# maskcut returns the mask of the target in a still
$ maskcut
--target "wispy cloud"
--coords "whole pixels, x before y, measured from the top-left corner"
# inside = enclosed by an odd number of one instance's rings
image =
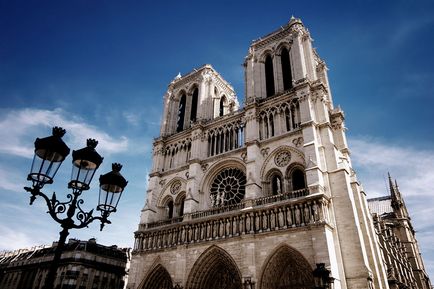
[[[432,196],[432,188],[434,180],[434,150],[424,150],[408,147],[404,147],[388,143],[368,137],[357,137],[349,140],[352,153],[352,158],[356,171],[360,171],[363,176],[361,180],[365,187],[370,189],[370,193],[376,195],[383,195],[386,190],[383,177],[389,172],[397,179],[400,186],[405,189],[405,196]]]
[[[396,45],[400,45],[409,40],[407,39],[417,33],[420,33],[423,29],[428,27],[432,25],[433,21],[432,17],[405,17],[398,25],[394,25],[394,31],[389,31],[389,46],[396,50]]]
[[[128,149],[128,139],[125,137],[114,138],[107,133],[91,125],[85,123],[85,121],[79,117],[59,109],[51,110],[29,109],[12,110],[8,110],[0,120],[0,135],[5,136],[2,140],[2,144],[0,147],[0,153],[30,158],[33,154],[32,144],[34,136],[43,137],[48,136],[52,126],[61,126],[67,130],[67,136],[69,144],[72,148],[82,148],[85,144],[85,140],[90,137],[97,139],[99,143],[98,147],[100,151],[107,154],[114,153],[123,152]]]
[[[0,187],[1,189],[16,192],[22,192],[23,190],[24,183],[23,178],[20,173],[15,173],[14,171],[8,170],[0,166]]]
[[[129,112],[131,111],[125,111],[127,112],[123,112],[123,116],[128,123],[134,126],[136,126],[140,124],[141,118],[141,114],[137,113]]]
[[[400,189],[410,213],[417,236],[424,258],[426,268],[431,276],[434,272],[434,250],[432,250],[432,245],[434,241],[433,234],[432,216],[434,215],[434,196],[432,189],[434,182],[434,150],[425,150],[402,146],[367,137],[356,137],[349,140],[352,155],[353,165],[364,188],[369,198],[389,194],[386,188],[385,177],[389,171],[392,175],[392,177],[397,179]]]
[[[0,235],[2,236],[0,239],[0,248],[3,250],[14,250],[18,248],[28,248],[32,246],[34,246],[34,241],[32,237],[28,235],[21,231],[0,224]]]

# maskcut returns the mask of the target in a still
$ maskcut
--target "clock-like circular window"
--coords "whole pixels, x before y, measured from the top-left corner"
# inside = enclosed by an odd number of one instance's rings
[[[238,204],[244,198],[245,192],[246,177],[244,173],[240,170],[236,168],[227,168],[220,172],[214,179],[211,186],[210,193],[211,202],[213,207],[217,207]]]

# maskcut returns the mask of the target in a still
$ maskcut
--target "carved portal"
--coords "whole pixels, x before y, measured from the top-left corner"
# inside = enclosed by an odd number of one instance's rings
[[[161,265],[157,265],[148,275],[145,280],[145,281],[141,287],[141,289],[173,289],[173,286],[171,278],[167,270]]]
[[[195,263],[191,271],[188,279],[186,288],[191,289],[238,289],[242,287],[240,271],[234,261],[227,252],[217,246],[213,246],[202,254]]]
[[[260,289],[306,289],[314,288],[314,281],[311,266],[299,252],[287,246],[282,246],[271,256],[266,265],[262,274]]]

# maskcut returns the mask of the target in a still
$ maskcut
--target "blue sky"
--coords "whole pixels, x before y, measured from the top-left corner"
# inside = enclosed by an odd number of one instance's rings
[[[85,239],[96,237],[101,244],[131,246],[145,196],[147,175],[151,164],[152,139],[158,135],[162,108],[162,98],[169,82],[179,73],[183,74],[208,62],[234,87],[241,103],[244,97],[243,61],[251,42],[285,24],[292,15],[300,18],[311,33],[318,52],[327,63],[334,103],[344,109],[353,164],[369,198],[386,194],[385,177],[388,171],[397,179],[410,211],[429,274],[434,277],[434,226],[431,220],[434,210],[434,113],[434,94],[431,87],[434,82],[434,2],[430,1],[225,1],[213,2],[197,1],[26,1],[0,0],[0,131],[2,138],[0,148],[0,250],[8,250],[48,243],[58,238],[59,226],[51,220],[40,198],[30,208],[27,194],[23,191],[32,156],[34,138],[48,136],[53,125],[60,125],[67,129],[64,139],[73,150],[84,146],[87,137],[99,139],[98,150],[106,158],[96,176],[108,172],[112,162],[121,162],[124,166],[122,172],[129,182],[117,213],[111,216],[112,223],[99,233],[97,223],[79,231],[71,231],[70,237]],[[46,192],[56,191],[59,198],[66,195],[71,166],[69,157],[62,166],[53,185],[46,188]],[[98,185],[96,177],[90,190],[85,193],[85,208],[92,209],[97,201]]]

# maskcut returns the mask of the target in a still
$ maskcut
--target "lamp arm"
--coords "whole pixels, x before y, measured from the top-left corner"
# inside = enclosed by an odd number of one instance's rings
[[[51,216],[57,223],[62,224],[64,223],[64,220],[60,219],[57,215],[65,212],[66,210],[66,206],[72,202],[72,195],[68,194],[69,201],[65,202],[61,202],[57,200],[55,192],[54,191],[51,199],[49,199],[47,195],[46,195],[40,191],[40,188],[36,187],[23,187],[26,191],[31,193],[30,201],[30,205],[32,205],[37,196],[41,196],[46,202],[48,209],[47,214],[48,212]]]
[[[57,198],[55,192],[52,195],[51,199],[39,190],[41,189],[37,187],[23,187],[26,191],[31,193],[30,204],[32,205],[37,196],[41,196],[46,202],[48,208],[48,212],[51,216],[57,223],[61,224],[63,228],[70,229],[79,229],[90,226],[88,225],[97,219],[101,222],[100,227],[101,232],[105,224],[112,224],[108,219],[109,214],[107,212],[103,211],[101,216],[93,216],[93,209],[88,212],[86,212],[82,209],[80,205],[84,203],[83,199],[77,199],[81,192],[76,192],[67,195],[68,201],[64,202],[60,202]],[[57,214],[62,214],[66,212],[68,217],[64,219],[59,218]],[[73,220],[74,214],[76,219],[80,223],[76,224]],[[76,214],[76,209],[78,211]]]
[[[75,229],[79,229],[90,226],[89,225],[89,224],[96,220],[98,220],[101,222],[100,227],[101,232],[105,224],[111,224],[111,221],[103,217],[99,216],[89,216],[85,221],[81,221],[80,224],[72,224],[71,228]]]
[[[78,210],[78,212],[76,215],[76,219],[81,223],[77,224],[71,224],[71,228],[78,229],[85,228],[83,227],[88,227],[89,224],[98,219],[101,223],[101,232],[104,225],[105,224],[111,224],[111,223],[108,219],[108,214],[102,214],[102,216],[93,216],[93,209],[88,212],[86,212],[79,206],[85,202],[81,199],[77,201],[77,205],[76,206]]]

